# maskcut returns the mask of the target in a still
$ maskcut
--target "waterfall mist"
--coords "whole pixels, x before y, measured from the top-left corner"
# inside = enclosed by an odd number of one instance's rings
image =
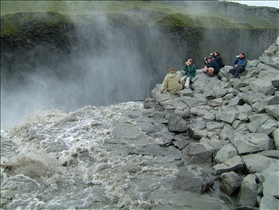
[[[129,101],[142,100],[150,96],[150,92],[157,83],[161,83],[169,68],[173,67],[177,70],[183,69],[185,61],[189,58],[194,59],[197,68],[204,68],[203,58],[213,51],[219,49],[226,65],[232,65],[236,54],[244,51],[248,59],[257,59],[261,54],[273,41],[278,34],[278,29],[255,29],[225,28],[221,25],[216,28],[211,28],[209,20],[207,27],[176,26],[177,19],[168,14],[169,9],[163,8],[162,12],[150,9],[140,9],[134,6],[120,13],[109,13],[105,15],[90,13],[90,6],[86,14],[79,15],[74,12],[76,8],[82,11],[84,7],[83,3],[65,2],[64,8],[73,10],[73,15],[65,16],[59,13],[59,3],[54,1],[51,8],[46,2],[37,2],[38,6],[42,4],[46,12],[56,8],[59,14],[45,12],[28,14],[33,18],[48,18],[52,26],[36,23],[29,27],[32,22],[24,22],[20,29],[20,33],[12,36],[6,35],[1,41],[1,60],[1,127],[6,128],[19,123],[22,119],[36,111],[44,109],[57,109],[67,112],[73,111],[87,105],[100,106]],[[210,10],[206,10],[209,6],[215,10],[220,7],[220,4],[198,2],[162,2],[161,5],[178,6],[176,12],[184,10],[191,14],[207,15]],[[220,14],[226,21],[228,16],[234,17],[235,11],[241,7],[233,4],[229,10],[225,9]],[[21,22],[22,13],[17,13],[8,20],[13,19],[13,25]],[[278,10],[267,11],[263,8],[259,14],[271,14],[276,16]],[[228,4],[223,3],[221,8],[227,8]],[[246,14],[246,10],[242,9],[240,14]],[[242,22],[243,15],[238,15]],[[19,6],[13,10],[19,11]],[[72,18],[73,22],[66,19]],[[87,2],[88,7],[91,2]],[[253,9],[249,13],[253,13]]]
[[[164,35],[157,29],[149,27],[145,27],[144,29],[128,27],[116,27],[109,24],[104,16],[100,16],[92,25],[76,25],[69,49],[58,48],[53,44],[46,45],[44,44],[36,46],[34,49],[25,49],[15,55],[5,53],[2,55],[3,65],[2,63],[1,100],[2,105],[1,127],[4,128],[10,127],[18,123],[30,114],[43,109],[57,109],[68,112],[82,107],[88,105],[95,105],[99,106],[112,104],[122,102],[138,100],[143,100],[148,97],[155,84],[161,82],[170,67],[181,68],[184,60],[180,57],[185,55],[186,49],[178,50],[175,42]],[[8,57],[11,62],[4,62]]]

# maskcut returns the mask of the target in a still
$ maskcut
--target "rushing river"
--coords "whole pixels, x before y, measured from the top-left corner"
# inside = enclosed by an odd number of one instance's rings
[[[202,209],[208,207],[207,209],[227,209],[223,202],[207,194],[199,195],[191,192],[173,191],[173,184],[179,171],[176,161],[168,156],[135,155],[133,152],[145,145],[160,144],[163,139],[150,137],[143,133],[131,116],[140,115],[143,110],[143,102],[128,102],[114,105],[98,107],[88,106],[67,114],[59,111],[47,110],[38,112],[10,130],[1,130],[1,205],[3,209]]]

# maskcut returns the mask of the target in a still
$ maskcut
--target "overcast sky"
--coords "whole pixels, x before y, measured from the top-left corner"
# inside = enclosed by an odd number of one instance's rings
[[[242,4],[246,4],[250,6],[267,6],[272,7],[279,8],[279,2],[278,0],[268,1],[251,1],[253,0],[249,1],[235,1],[233,0],[233,2],[237,2]]]

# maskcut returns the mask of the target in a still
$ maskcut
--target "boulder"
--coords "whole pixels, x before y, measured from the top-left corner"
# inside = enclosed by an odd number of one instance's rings
[[[240,190],[238,196],[238,206],[246,206],[257,207],[258,205],[257,200],[257,196],[258,190],[260,185],[256,175],[254,174],[248,174],[243,180],[241,184]]]
[[[223,128],[220,133],[220,139],[223,140],[228,140],[234,137],[235,135],[235,130],[230,126],[226,124],[225,124]]]
[[[238,96],[242,102],[246,103],[252,106],[255,102],[259,102],[263,101],[266,97],[267,96],[262,93],[249,91],[244,93],[239,93]]]
[[[275,147],[278,151],[279,147],[279,128],[275,129],[272,133],[273,139],[274,139]]]
[[[204,179],[205,179],[206,175],[203,169],[199,166],[195,164],[187,166],[186,167],[180,170],[174,182],[173,189],[175,190],[179,189],[179,190],[195,192],[196,193],[200,193]]]
[[[259,154],[252,154],[248,155],[242,156],[242,158],[244,162],[249,173],[254,173],[258,172],[258,173],[263,171],[264,170],[268,168],[272,165],[275,164],[279,164],[279,160],[277,159],[270,158]]]
[[[190,110],[190,112],[192,115],[204,117],[204,116],[212,114],[211,112],[207,110],[206,106],[194,106],[196,107],[191,107]]]
[[[187,147],[185,153],[185,154],[189,160],[189,163],[192,164],[202,164],[207,163],[211,164],[213,159],[213,155],[215,151],[215,147],[214,149],[212,146],[205,142],[200,142],[202,143],[190,143]]]
[[[279,120],[279,108],[278,104],[276,105],[269,105],[265,107],[265,109],[266,113],[267,113],[271,116],[272,116],[278,120]]]
[[[199,142],[201,143],[205,142],[214,148],[215,148],[215,152],[219,150],[226,145],[229,144],[229,141],[223,141],[219,139],[215,139],[213,138],[209,139],[209,138],[208,138],[205,137],[201,138]]]
[[[241,157],[237,155],[220,164],[217,164],[214,166],[213,167],[214,170],[216,175],[219,174],[226,172],[235,171],[239,171],[243,170],[244,164]]]
[[[215,157],[216,164],[217,163],[222,163],[235,156],[238,155],[236,148],[230,143],[231,144],[228,144],[222,147],[217,153]]]
[[[182,97],[179,99],[188,105],[188,107],[193,107],[201,105],[205,105],[207,102],[206,100],[200,99],[195,98],[187,96],[183,96],[185,97]]]
[[[220,190],[221,190],[226,194],[229,196],[231,196],[237,193],[241,185],[242,179],[238,174],[232,171],[231,172],[223,173],[221,176],[221,180],[222,178],[219,188],[220,186]]]
[[[201,119],[197,119],[196,121],[190,123],[189,126],[189,131],[190,137],[196,140],[200,140],[203,137],[207,137],[207,130],[205,130],[206,126],[205,122]]]
[[[216,98],[218,99],[209,100],[207,103],[208,106],[214,107],[218,107],[223,105],[223,99],[221,98]]]
[[[207,130],[211,130],[222,129],[224,127],[224,123],[214,122],[206,122],[206,126]]]
[[[186,88],[178,92],[178,95],[181,97],[185,96],[192,97],[193,96],[193,92],[189,87],[188,89]]]
[[[273,119],[269,119],[266,121],[261,125],[259,127],[257,130],[257,133],[263,133],[269,135],[277,128],[278,128],[278,121]]]
[[[266,95],[273,95],[275,90],[271,82],[271,80],[259,78],[260,79],[258,79],[254,81],[250,82],[250,87],[252,91],[252,92],[257,93],[262,93]]]
[[[220,120],[226,122],[230,124],[232,124],[236,118],[238,113],[237,110],[230,108],[232,109],[223,109],[220,114]]]
[[[176,114],[172,114],[167,117],[168,123],[168,130],[171,132],[184,132],[188,130],[189,128],[187,122],[180,116]]]
[[[250,105],[246,104],[245,104],[241,106],[237,106],[238,113],[237,118],[238,119],[241,121],[247,121],[248,119],[252,114],[252,107]]]
[[[267,168],[261,173],[264,177],[264,182],[262,183],[263,187],[263,196],[261,200],[259,205],[259,209],[278,209],[279,205],[279,199],[278,201],[279,193],[278,183],[279,177],[279,168],[278,163],[270,165],[268,168]]]
[[[274,142],[268,135],[264,134],[253,133],[249,133],[246,135],[242,135],[238,133],[236,133],[235,137],[231,139],[231,143],[235,146],[239,154],[245,154],[249,153],[262,151],[265,150],[269,150],[274,148]]]

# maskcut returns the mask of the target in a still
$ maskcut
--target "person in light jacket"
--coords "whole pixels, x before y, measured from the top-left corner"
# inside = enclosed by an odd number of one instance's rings
[[[182,87],[185,83],[185,88],[189,88],[190,80],[196,76],[196,67],[192,59],[188,59],[185,63],[184,71],[184,75],[186,75],[181,79]],[[186,83],[185,81],[186,79]]]
[[[178,94],[178,91],[182,90],[182,87],[180,78],[176,73],[174,68],[170,68],[169,71],[169,72],[165,77],[162,85],[159,94],[161,94],[166,90],[173,94]]]
[[[238,78],[240,73],[243,73],[244,72],[247,65],[247,61],[245,57],[245,55],[243,52],[241,53],[237,56],[237,58],[234,63],[234,67],[233,68],[229,70],[229,74],[230,73],[236,78]]]

